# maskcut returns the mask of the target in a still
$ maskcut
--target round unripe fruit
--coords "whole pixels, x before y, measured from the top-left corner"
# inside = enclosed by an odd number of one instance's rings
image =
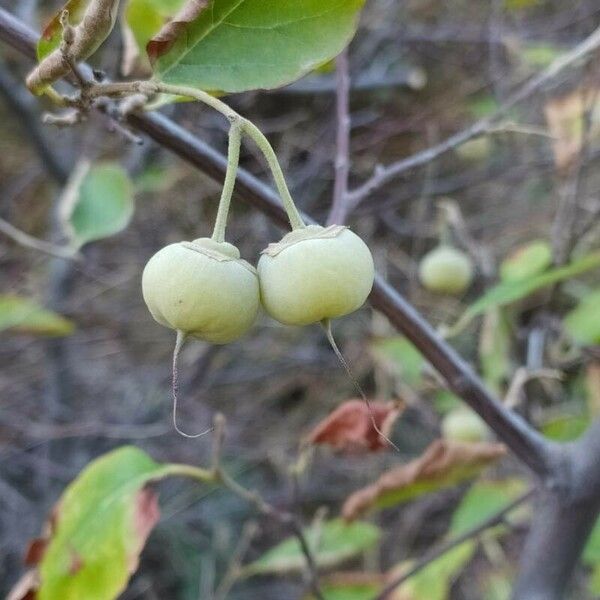
[[[442,432],[445,438],[456,441],[471,442],[478,442],[488,439],[490,431],[486,424],[476,413],[469,409],[457,408],[452,410],[443,418],[441,426]]]
[[[450,246],[441,245],[427,253],[420,262],[419,269],[419,277],[424,287],[431,292],[443,294],[460,294],[468,288],[473,278],[473,265],[471,259],[463,252]]]
[[[255,320],[260,303],[259,285],[256,269],[240,258],[239,250],[233,245],[202,237],[192,242],[180,242],[164,247],[151,258],[144,269],[142,280],[143,297],[153,317],[158,323],[208,342],[219,344],[230,342],[242,336],[251,326]]]
[[[301,326],[343,316],[356,310],[364,303],[371,290],[374,279],[374,266],[371,252],[361,238],[345,227],[335,225],[325,228],[314,224],[287,234],[279,243],[270,245],[262,254],[258,264],[258,269],[263,306],[271,317],[284,324]]]

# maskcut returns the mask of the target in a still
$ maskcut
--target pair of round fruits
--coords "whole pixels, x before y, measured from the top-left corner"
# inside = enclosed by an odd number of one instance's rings
[[[279,243],[271,244],[263,251],[256,269],[240,257],[239,250],[231,244],[206,238],[172,244],[162,249],[151,258],[145,268],[142,279],[143,296],[152,315],[156,321],[183,334],[216,344],[228,343],[240,337],[249,330],[256,318],[261,303],[269,315],[283,324],[301,326],[343,316],[356,310],[364,303],[373,286],[374,266],[370,251],[361,238],[345,227],[308,225],[289,232]]]

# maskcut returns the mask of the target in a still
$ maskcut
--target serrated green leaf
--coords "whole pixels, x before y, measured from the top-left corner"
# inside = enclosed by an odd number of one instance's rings
[[[210,5],[191,22],[183,24],[169,44],[161,46],[167,51],[155,60],[154,67],[156,76],[167,83],[192,86],[199,89],[238,92],[254,89],[279,87],[295,80],[339,53],[348,42],[354,33],[364,0],[296,0],[292,2],[277,0],[211,0]]]
[[[555,284],[575,277],[593,269],[600,267],[600,252],[596,251],[580,258],[563,267],[552,269],[534,277],[516,281],[504,281],[491,288],[481,297],[467,308],[456,324],[449,330],[448,335],[456,335],[477,316],[494,307],[505,306],[527,297],[537,291]]]
[[[477,481],[464,496],[453,514],[449,531],[450,537],[456,537],[477,526],[500,511],[524,492],[527,486],[523,480],[515,478],[493,481]]]
[[[122,447],[91,462],[65,491],[54,512],[52,522],[53,530],[40,565],[41,586],[37,597],[41,600],[113,600],[123,591],[132,572],[137,564],[137,558],[147,535],[158,517],[156,506],[144,504],[142,490],[146,484],[168,473],[168,467],[158,464],[143,452],[133,447]]]
[[[65,219],[72,235],[74,246],[80,247],[86,243],[114,235],[125,229],[129,223],[134,212],[133,186],[125,170],[118,163],[104,162],[78,169],[68,187]]]
[[[309,545],[313,551],[316,564],[320,567],[325,568],[332,567],[364,552],[376,544],[380,537],[381,533],[378,527],[367,522],[357,521],[350,524],[339,518],[305,529],[304,534]],[[298,541],[295,537],[290,537],[267,552],[259,559],[244,568],[245,576],[260,574],[278,574],[300,572],[305,568],[306,562]]]
[[[572,335],[574,339],[583,344],[600,344],[600,289],[595,289],[584,296],[576,308],[567,314],[563,322],[566,329]]]
[[[503,260],[500,266],[500,276],[503,281],[517,281],[527,279],[539,274],[546,270],[552,263],[552,251],[550,246],[545,240],[536,240],[520,247]]]
[[[71,321],[55,313],[40,306],[33,300],[14,295],[0,295],[0,331],[11,330],[38,335],[55,336],[59,337],[71,334],[75,327]]]

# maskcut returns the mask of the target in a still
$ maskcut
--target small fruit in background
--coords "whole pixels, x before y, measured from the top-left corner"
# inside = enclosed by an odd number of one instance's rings
[[[489,137],[483,136],[468,141],[458,146],[456,150],[457,155],[462,159],[469,162],[475,162],[487,160],[492,150],[492,142]]]
[[[435,293],[457,295],[463,293],[471,284],[473,277],[473,263],[469,256],[460,250],[448,245],[440,245],[425,255],[422,259],[419,266],[419,277],[421,282],[426,289]]]
[[[374,281],[374,265],[371,252],[361,238],[345,227],[334,225],[325,228],[317,225],[311,225],[289,232],[279,243],[271,244],[263,252],[258,264],[258,271],[263,306],[269,315],[283,324],[301,326],[337,318],[353,312],[362,306],[370,292]]]
[[[149,260],[143,272],[142,283],[144,299],[154,319],[162,325],[210,343],[223,344],[241,337],[254,323],[259,307],[259,285],[256,270],[248,263],[240,258],[239,250],[229,243],[216,241],[208,238],[202,238],[194,241],[171,244],[160,250]]]
[[[456,441],[471,442],[476,442],[483,441],[489,438],[490,431],[487,425],[475,412],[468,408],[464,407],[459,407],[452,410],[444,416],[441,426],[443,436],[448,439]]]

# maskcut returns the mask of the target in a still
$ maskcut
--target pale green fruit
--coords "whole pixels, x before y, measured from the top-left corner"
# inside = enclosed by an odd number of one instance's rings
[[[157,252],[148,262],[143,272],[142,285],[144,299],[153,317],[158,323],[205,341],[220,344],[232,341],[243,335],[251,326],[255,320],[260,303],[259,285],[256,269],[240,258],[239,250],[231,244],[217,242],[208,238],[203,238],[190,242],[182,242],[169,245]]]
[[[457,408],[452,410],[443,418],[441,426],[442,432],[445,438],[456,441],[471,442],[478,442],[488,439],[490,431],[485,422],[472,410],[465,408]]]
[[[460,294],[468,288],[473,278],[473,265],[471,259],[463,252],[450,246],[440,245],[425,255],[419,264],[419,277],[424,287],[431,292],[446,294]]]
[[[325,228],[314,224],[287,234],[279,243],[270,245],[262,254],[258,266],[262,302],[268,314],[281,323],[300,326],[336,318],[350,313],[362,306],[370,292],[374,281],[374,265],[370,251],[362,239],[345,227],[335,225]]]

